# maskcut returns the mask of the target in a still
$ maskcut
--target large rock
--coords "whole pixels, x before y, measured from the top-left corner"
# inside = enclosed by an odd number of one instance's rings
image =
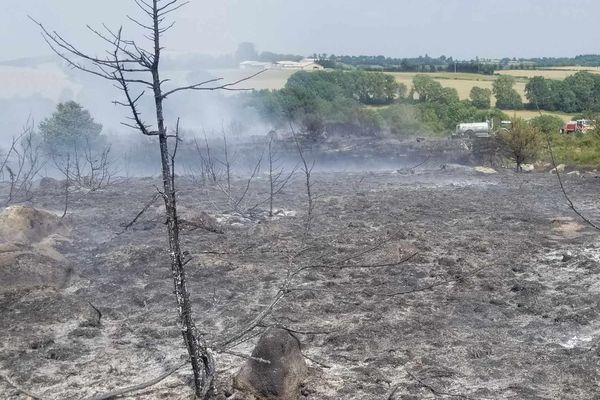
[[[474,169],[477,172],[485,174],[495,174],[498,172],[494,169],[489,167],[480,166],[474,167]]]
[[[270,328],[261,338],[252,353],[253,359],[249,359],[234,378],[234,389],[250,395],[261,400],[297,400],[300,394],[300,389],[307,372],[307,366],[301,352],[299,340],[283,329]],[[255,359],[267,360],[269,363],[262,362]]]
[[[12,206],[5,209],[0,215],[0,243],[7,242],[25,244],[39,243],[53,234],[60,231],[64,232],[65,230],[63,225],[58,217],[48,212],[29,207],[19,206]]]
[[[521,171],[524,172],[533,172],[535,170],[535,166],[532,164],[522,164],[521,167]]]
[[[13,206],[5,209],[0,213],[0,273],[2,277],[0,281],[0,292],[8,290],[41,286],[60,287],[65,286],[70,277],[71,271],[64,258],[54,247],[58,240],[64,240],[68,231],[59,218],[48,212],[28,207],[18,206]]]

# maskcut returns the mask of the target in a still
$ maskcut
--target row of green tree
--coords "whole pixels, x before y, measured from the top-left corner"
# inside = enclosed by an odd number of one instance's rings
[[[525,89],[527,98],[529,102],[529,107],[542,109],[550,111],[560,111],[569,113],[576,112],[600,112],[600,75],[582,71],[570,76],[562,80],[553,80],[538,76],[531,79],[527,84]]]
[[[487,88],[473,87],[468,100],[460,100],[457,90],[449,87],[443,87],[441,83],[426,75],[418,75],[413,78],[413,87],[408,99],[415,101],[420,120],[433,132],[445,132],[453,130],[458,123],[465,122],[481,122],[492,119],[498,121],[508,119],[508,116],[499,110],[491,108],[491,99],[492,93],[502,101],[509,100],[513,95],[512,82],[506,82],[502,79],[494,83],[493,90]]]
[[[381,117],[376,110],[366,107],[371,106],[390,105],[405,97],[407,90],[406,86],[397,82],[391,75],[361,71],[319,71],[311,72],[299,71],[290,77],[282,90],[263,90],[251,93],[246,99],[246,105],[257,109],[264,119],[280,126],[285,126],[290,123],[298,124],[305,132],[312,136],[318,136],[324,132],[327,126],[344,125],[351,130],[355,129],[364,133],[373,134],[381,128]]]
[[[331,131],[338,127],[347,132],[362,134],[375,134],[382,131],[387,131],[398,135],[449,132],[460,122],[479,122],[494,118],[498,120],[509,119],[503,112],[491,108],[491,95],[495,95],[499,102],[510,108],[523,107],[520,98],[512,86],[514,82],[511,77],[500,77],[492,89],[473,87],[469,100],[460,100],[456,89],[445,87],[428,75],[418,75],[414,78],[411,90],[407,93],[407,87],[395,81],[394,77],[388,74],[353,70],[349,71],[311,72],[298,72],[291,76],[282,90],[262,90],[248,95],[246,105],[256,108],[263,118],[277,125],[285,127],[291,122],[297,124],[307,133],[317,136],[326,130]]]
[[[496,71],[507,69],[533,69],[570,66],[582,66],[593,67],[600,66],[600,55],[580,55],[571,58],[567,57],[554,58],[550,57],[538,58],[504,58],[492,61],[476,59],[468,60],[457,60],[443,55],[439,57],[432,57],[428,55],[410,58],[396,58],[381,56],[359,56],[316,54],[314,56],[320,64],[327,68],[336,68],[341,69],[349,67],[372,71],[395,72],[437,72],[441,71],[475,73],[491,75]]]

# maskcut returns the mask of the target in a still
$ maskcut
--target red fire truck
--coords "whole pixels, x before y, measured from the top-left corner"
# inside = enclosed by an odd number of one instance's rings
[[[587,119],[582,119],[574,121],[570,121],[565,124],[564,128],[561,129],[561,133],[569,134],[578,133],[587,133],[595,128],[596,121]]]

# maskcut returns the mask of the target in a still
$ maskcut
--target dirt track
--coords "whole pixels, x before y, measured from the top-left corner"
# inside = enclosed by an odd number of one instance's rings
[[[316,173],[316,214],[306,251],[294,259],[295,266],[323,264],[300,275],[294,291],[267,321],[299,331],[305,354],[314,360],[303,394],[306,399],[427,399],[432,398],[507,399],[598,399],[600,316],[600,248],[597,234],[574,219],[557,188],[555,175],[541,173],[517,175],[507,171],[494,175],[478,174],[468,167],[452,166],[419,170],[414,174],[391,173]],[[120,183],[98,193],[74,194],[72,209],[66,220],[71,229],[71,240],[57,247],[75,272],[70,285],[63,289],[32,289],[0,293],[0,372],[45,399],[75,399],[150,379],[180,362],[185,353],[176,323],[168,257],[159,203],[150,209],[132,229],[119,235],[120,224],[130,221],[155,192],[156,180],[138,179]],[[182,246],[194,258],[187,268],[197,324],[212,342],[249,320],[269,302],[286,273],[291,255],[300,251],[305,200],[299,177],[277,201],[277,207],[287,210],[287,216],[251,220],[223,213],[225,200],[217,191],[180,179],[180,206],[183,219],[193,222],[201,209],[218,218],[225,233],[211,233],[187,223]],[[597,199],[599,180],[591,174],[566,177],[566,184],[580,208],[595,221],[600,221]],[[138,399],[190,398],[189,373],[183,369],[158,385],[130,397]],[[244,361],[228,355],[217,355],[223,399],[229,377]],[[62,208],[60,192],[36,193],[33,206],[58,212]],[[330,268],[338,262],[373,246],[378,248],[343,265],[395,264],[376,268]],[[0,398],[20,398],[6,382],[0,381]],[[102,312],[100,326],[88,301]],[[253,341],[234,349],[240,352],[250,352]],[[393,264],[416,252],[416,256],[406,263]],[[260,199],[266,194],[263,187],[254,194]]]

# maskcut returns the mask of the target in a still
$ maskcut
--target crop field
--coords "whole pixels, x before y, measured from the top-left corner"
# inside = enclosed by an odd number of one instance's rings
[[[439,72],[427,75],[439,82],[445,87],[450,87],[456,89],[461,99],[468,99],[471,89],[476,86],[484,88],[492,89],[492,83],[497,77],[493,76],[464,73]],[[285,86],[288,78],[296,71],[290,70],[268,70],[246,82],[242,82],[238,87],[246,89],[280,89]],[[225,81],[236,81],[253,74],[256,71],[248,70],[231,69],[227,70],[216,70],[210,71],[212,75],[224,78]],[[409,90],[412,85],[412,80],[418,73],[391,73],[399,83],[405,84]],[[526,110],[507,110],[507,114],[529,119],[539,116],[536,111]],[[518,79],[515,88],[524,99],[525,93],[526,79]],[[562,113],[543,113],[555,115],[568,122],[571,118],[570,115]],[[514,71],[517,72],[534,72],[532,71]],[[556,71],[562,74],[563,71]]]
[[[441,72],[428,74],[432,78],[439,82],[445,87],[450,87],[456,89],[461,99],[468,99],[471,89],[476,86],[491,89],[495,77],[477,74]],[[296,71],[290,70],[268,70],[246,82],[240,83],[239,88],[248,89],[280,89],[285,86],[288,78]],[[255,71],[250,70],[229,69],[225,70],[213,70],[209,72],[215,76],[224,78],[225,81],[237,81],[253,74]],[[394,76],[399,83],[403,83],[410,89],[412,85],[412,80],[418,73],[388,73]],[[526,79],[518,79],[515,88],[523,98],[525,91]]]
[[[241,83],[235,87],[242,89],[254,89],[258,90],[265,89],[280,89],[284,87],[289,77],[296,71],[292,70],[281,70],[271,69],[263,72],[249,80]],[[229,82],[234,82],[248,77],[259,72],[258,70],[226,69],[219,70],[213,70],[209,71],[213,76],[223,78],[224,81]]]
[[[470,92],[473,87],[478,87],[492,89],[493,81],[497,78],[494,76],[465,73],[440,72],[438,73],[426,74],[446,87],[450,87],[456,89],[461,99],[468,99]],[[412,79],[419,73],[390,73],[395,76],[397,81],[406,85],[409,89],[412,84]],[[520,95],[524,97],[525,93],[525,86],[528,79],[518,79],[514,87]]]
[[[497,71],[498,74],[505,75],[510,75],[517,78],[528,79],[537,76],[541,76],[547,79],[561,80],[578,72],[585,71],[592,73],[600,73],[600,68],[586,67],[562,67],[558,68],[551,68],[540,70],[509,70]]]

